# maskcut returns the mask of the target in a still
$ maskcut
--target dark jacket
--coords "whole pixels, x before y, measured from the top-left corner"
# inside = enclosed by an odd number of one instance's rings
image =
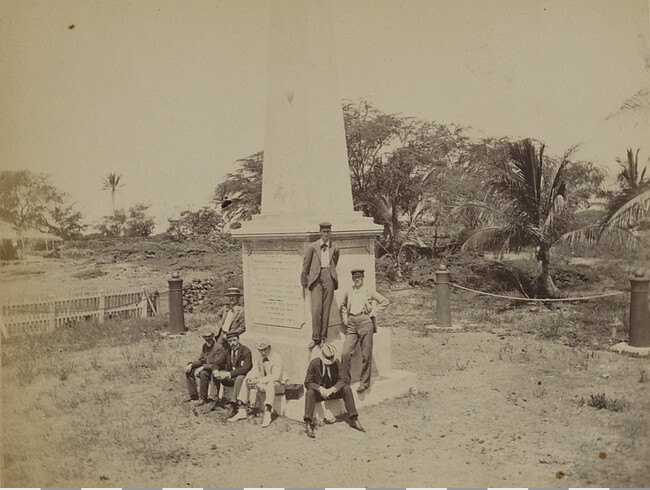
[[[319,278],[322,267],[327,267],[328,265],[321,265],[321,239],[309,244],[306,248],[301,276],[301,282],[302,286],[311,289],[316,280]],[[338,290],[338,278],[336,270],[340,253],[338,248],[330,239],[330,259],[329,268],[334,284],[334,290]]]
[[[231,350],[229,349],[227,353],[227,358],[225,370],[230,372],[230,377],[235,378],[240,375],[246,375],[252,368],[252,355],[250,349],[240,343],[235,358],[234,366],[232,360]]]
[[[220,334],[211,347],[206,343],[203,344],[200,356],[192,362],[192,368],[198,368],[202,366],[206,369],[208,369],[212,371],[224,369],[227,361],[227,349],[224,345],[224,339],[222,339]]]
[[[308,367],[304,384],[307,390],[312,389],[318,390],[322,386],[326,388],[334,386],[337,392],[341,390],[346,385],[350,384],[341,371],[340,363],[337,359],[333,364],[329,365],[331,380],[327,387],[323,382],[322,376],[323,368],[323,364],[321,359],[318,357],[311,361]]]

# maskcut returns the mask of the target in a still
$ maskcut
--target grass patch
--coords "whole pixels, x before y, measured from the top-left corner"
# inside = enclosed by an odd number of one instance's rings
[[[17,363],[21,370],[32,372],[30,378],[35,377],[37,369],[29,364],[29,360],[44,357],[54,357],[59,354],[94,349],[107,346],[129,345],[146,338],[154,340],[159,338],[159,332],[166,328],[168,320],[164,316],[149,318],[114,319],[101,323],[91,321],[58,328],[51,332],[29,333],[19,336],[14,336],[3,342],[2,357],[2,367],[9,367]],[[95,356],[92,368],[99,369],[101,364]],[[25,356],[25,352],[29,352],[30,356]],[[68,377],[62,371],[61,376]]]
[[[598,394],[591,394],[589,399],[581,398],[577,405],[582,406],[586,405],[601,410],[605,410],[617,412],[625,410],[629,407],[629,402],[624,399],[609,398],[606,394],[602,393]]]

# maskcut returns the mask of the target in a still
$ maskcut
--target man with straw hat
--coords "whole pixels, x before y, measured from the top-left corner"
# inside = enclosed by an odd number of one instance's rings
[[[225,295],[229,300],[229,304],[222,307],[217,314],[217,323],[224,333],[235,333],[239,335],[243,334],[246,330],[245,326],[244,309],[239,303],[242,294],[239,288],[235,287],[230,287]]]
[[[314,358],[309,364],[304,384],[306,388],[304,420],[308,437],[315,438],[314,430],[313,413],[316,402],[335,399],[343,399],[347,413],[350,419],[350,426],[355,429],[364,432],[365,430],[359,422],[353,393],[350,387],[350,382],[341,369],[340,363],[336,358],[336,348],[330,344],[323,344],[319,357]]]

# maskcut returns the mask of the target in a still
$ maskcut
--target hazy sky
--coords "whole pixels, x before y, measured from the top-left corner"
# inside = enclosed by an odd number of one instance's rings
[[[208,204],[212,191],[236,160],[263,149],[269,12],[271,3],[259,1],[117,0],[3,0],[0,4],[0,169],[27,169],[51,174],[54,184],[68,193],[91,224],[112,211],[110,193],[101,189],[101,179],[112,170],[122,174],[124,185],[116,194],[116,207],[128,207],[140,201],[151,205],[161,232],[170,216]],[[546,142],[551,153],[560,153],[570,145],[582,143],[580,156],[616,170],[615,157],[623,157],[627,146],[641,147],[640,158],[644,163],[650,154],[650,124],[633,127],[624,117],[605,119],[619,108],[624,100],[650,85],[649,0],[590,0],[580,1],[488,0],[332,1],[341,95],[348,100],[367,95],[379,109],[443,123],[454,122],[472,127],[486,135],[535,138]]]

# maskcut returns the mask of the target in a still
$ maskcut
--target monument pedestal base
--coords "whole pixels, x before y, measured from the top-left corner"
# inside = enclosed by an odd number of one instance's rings
[[[650,347],[636,347],[632,346],[625,342],[621,342],[611,347],[611,351],[612,350],[616,352],[636,355],[642,357],[650,356]]]
[[[233,234],[242,241],[242,258],[245,301],[246,331],[239,340],[252,350],[254,363],[260,362],[259,353],[254,347],[262,337],[270,342],[272,350],[282,357],[286,376],[291,384],[303,384],[309,362],[320,354],[320,347],[308,349],[312,334],[311,292],[301,286],[301,274],[306,247],[318,238],[318,234],[303,231],[328,218],[333,224],[332,239],[340,253],[336,268],[339,284],[329,315],[327,343],[336,347],[340,359],[345,336],[345,331],[338,304],[341,293],[352,288],[351,269],[360,268],[365,270],[364,286],[375,289],[375,237],[383,228],[356,212],[347,215],[317,216],[295,215],[257,215]],[[356,348],[351,363],[351,382],[360,407],[375,403],[409,392],[416,384],[416,374],[391,370],[391,334],[389,329],[381,327],[381,317],[378,317],[378,330],[373,337],[373,355],[370,391],[356,395],[361,369],[360,345]],[[302,421],[304,409],[304,396],[297,400],[286,401],[284,396],[278,396],[273,405],[277,413]],[[332,400],[321,404],[322,418],[333,418],[344,411],[343,401]]]

